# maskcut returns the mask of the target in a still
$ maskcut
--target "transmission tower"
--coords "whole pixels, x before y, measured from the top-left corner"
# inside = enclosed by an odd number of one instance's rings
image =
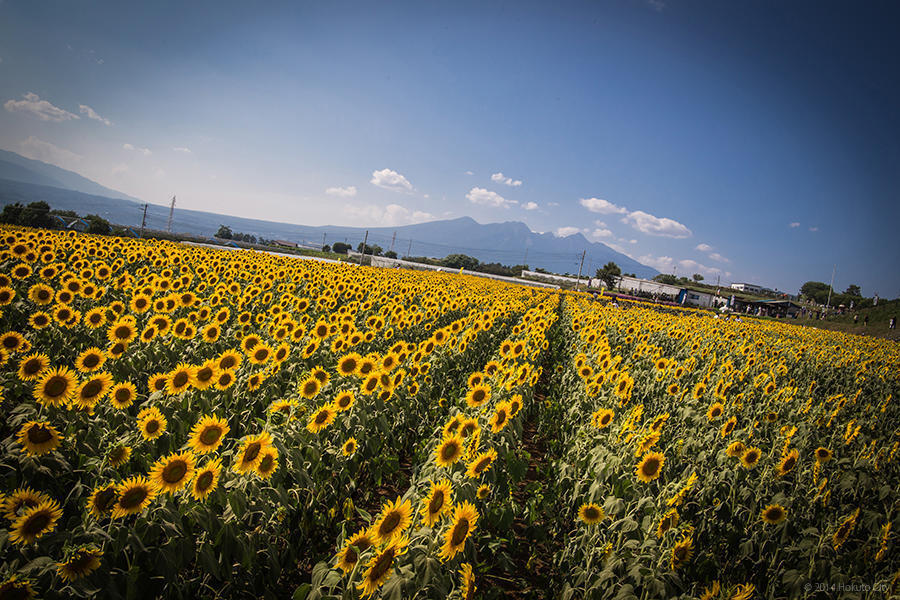
[[[169,217],[168,218],[167,230],[170,234],[171,232],[175,203],[177,198],[173,195],[171,202],[170,209]]]

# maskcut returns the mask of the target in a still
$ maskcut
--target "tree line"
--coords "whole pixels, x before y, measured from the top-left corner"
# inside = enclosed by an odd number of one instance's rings
[[[0,213],[0,223],[11,225],[50,229],[65,229],[75,220],[83,221],[83,231],[95,234],[108,235],[113,233],[113,228],[107,220],[95,214],[89,214],[82,217],[72,210],[62,210],[52,209],[45,201],[37,201],[24,205],[18,202],[5,205]]]

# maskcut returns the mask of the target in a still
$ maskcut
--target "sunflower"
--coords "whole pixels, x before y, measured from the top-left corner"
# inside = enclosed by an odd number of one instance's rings
[[[641,482],[649,482],[659,477],[663,466],[665,462],[665,456],[657,452],[648,452],[643,457],[641,461],[636,468],[636,475]]]
[[[300,396],[306,399],[312,399],[319,393],[322,384],[315,376],[309,376],[299,384],[298,392]]]
[[[351,390],[345,390],[338,393],[332,404],[335,410],[339,412],[351,409],[355,402],[355,396]]]
[[[44,372],[37,384],[34,388],[32,394],[34,398],[44,404],[51,406],[58,406],[68,403],[74,394],[77,380],[74,373],[69,369],[65,367],[55,368]]]
[[[51,303],[55,296],[55,292],[52,287],[45,284],[38,283],[31,286],[28,291],[28,296],[31,301],[39,305],[47,305]]]
[[[166,430],[167,426],[167,421],[160,411],[155,407],[150,407],[141,410],[137,416],[138,426],[141,433],[145,440],[151,440],[159,438]]]
[[[362,581],[357,585],[357,589],[362,590],[362,597],[365,598],[375,593],[385,582],[391,576],[394,559],[404,553],[409,542],[408,538],[398,538],[389,544],[371,558],[367,564],[367,568],[362,577]]]
[[[476,496],[479,500],[483,500],[489,496],[491,492],[491,486],[488,484],[481,484],[476,491]]]
[[[380,514],[371,528],[370,532],[375,542],[379,544],[388,543],[395,539],[400,538],[404,532],[411,524],[412,507],[410,499],[401,502],[401,498],[398,496],[394,502],[389,501],[384,504]]]
[[[107,395],[112,386],[112,377],[109,373],[103,372],[96,372],[88,379],[82,382],[78,387],[74,396],[73,403],[79,408],[83,410],[91,410],[101,400]]]
[[[217,367],[222,370],[235,369],[239,367],[242,361],[242,355],[238,352],[234,350],[228,350],[219,355],[217,362]]]
[[[215,383],[215,388],[218,390],[226,390],[234,384],[235,380],[234,376],[233,371],[229,370],[224,370],[219,373],[216,378]]]
[[[48,422],[29,421],[22,426],[17,435],[19,442],[23,447],[22,449],[29,456],[38,456],[46,454],[52,451],[58,447],[60,443],[61,437],[58,431]]]
[[[427,526],[433,527],[443,513],[449,510],[452,506],[452,488],[449,480],[445,479],[437,483],[431,481],[431,488],[428,494],[422,501],[422,506],[420,513]]]
[[[718,402],[714,402],[709,408],[706,414],[708,420],[712,421],[718,418],[723,414],[724,410],[724,406]]]
[[[477,478],[489,469],[493,462],[497,457],[497,453],[495,449],[491,448],[486,451],[479,454],[467,465],[466,475],[471,478]]]
[[[719,596],[721,585],[718,580],[714,580],[710,587],[704,588],[704,590],[700,596],[700,600],[713,600]]]
[[[824,463],[830,461],[833,455],[832,451],[824,447],[819,447],[814,451],[815,460],[820,463]]]
[[[474,600],[476,589],[474,576],[471,564],[467,563],[463,563],[459,572],[461,580],[461,600]]]
[[[734,593],[729,600],[749,600],[753,597],[753,593],[755,590],[755,584],[743,584],[737,586],[734,591]]]
[[[578,519],[589,525],[593,525],[603,520],[606,516],[604,510],[596,504],[592,503],[585,503],[578,509]]]
[[[693,538],[689,535],[683,535],[681,539],[676,543],[672,550],[671,557],[671,567],[673,570],[682,566],[688,562],[692,556],[693,552]]]
[[[29,316],[29,324],[32,328],[40,330],[49,326],[52,321],[52,317],[47,313],[43,311],[38,311]]]
[[[592,413],[592,424],[599,429],[605,428],[611,424],[615,413],[609,409],[601,409]]]
[[[332,404],[326,404],[312,414],[307,425],[307,430],[313,433],[318,433],[330,425],[334,420],[336,414],[336,410]]]
[[[477,420],[473,418],[466,419],[463,419],[459,428],[459,433],[463,438],[467,439],[476,434],[480,434],[481,429],[477,422]]]
[[[96,329],[103,326],[107,322],[105,311],[102,307],[96,307],[87,312],[84,317],[84,322],[90,329]]]
[[[455,507],[452,523],[446,532],[444,538],[444,542],[439,555],[442,560],[450,560],[464,547],[467,537],[475,528],[479,515],[475,507],[466,500],[463,503]]]
[[[127,462],[130,457],[132,450],[130,446],[120,444],[116,444],[107,452],[106,459],[109,464],[112,468],[116,468]]]
[[[0,335],[0,347],[8,352],[13,353],[21,351],[25,348],[27,343],[24,337],[19,333],[14,331],[10,331]]]
[[[341,451],[343,456],[352,456],[356,452],[358,444],[356,438],[350,437],[342,446]]]
[[[90,514],[97,518],[102,518],[110,514],[116,502],[116,486],[114,483],[100,484],[94,488],[88,500],[87,505]]]
[[[778,504],[772,504],[765,507],[761,513],[761,519],[768,524],[776,524],[780,523],[786,519],[787,513],[785,508]]]
[[[213,451],[217,449],[221,443],[224,437],[230,430],[226,420],[213,415],[204,415],[193,427],[190,433],[189,444],[192,450],[196,453],[202,455]]]
[[[120,483],[117,487],[117,498],[112,513],[112,518],[115,519],[140,512],[149,505],[152,500],[157,496],[158,491],[154,485],[146,477],[140,476],[134,476]]]
[[[9,538],[14,544],[29,544],[34,543],[36,539],[54,530],[57,522],[62,516],[63,512],[55,500],[44,500],[37,506],[25,509],[23,513],[13,522]]]
[[[36,597],[36,593],[32,587],[30,581],[18,579],[17,575],[13,575],[0,584],[0,598],[14,600],[31,600]]]
[[[672,508],[665,513],[661,519],[657,527],[656,536],[660,538],[663,537],[666,533],[677,525],[679,521],[679,514],[676,508]]]
[[[755,447],[747,447],[740,459],[743,466],[749,469],[754,467],[759,461],[762,455],[761,450]]]
[[[120,343],[129,344],[137,335],[137,331],[133,321],[122,318],[111,324],[107,331],[107,339],[111,344]]]
[[[194,375],[191,383],[197,390],[204,390],[214,385],[217,372],[214,360],[209,360],[202,365],[194,368]]]
[[[777,472],[779,476],[783,476],[793,469],[799,458],[799,452],[795,449],[783,455],[777,467]]]
[[[106,355],[104,351],[96,347],[92,347],[80,353],[76,359],[75,364],[77,370],[82,373],[89,373],[100,368],[106,360]]]
[[[188,451],[180,453],[172,453],[156,461],[149,473],[150,480],[155,485],[159,492],[172,494],[178,491],[186,485],[192,477],[196,466],[196,458],[192,452]]]
[[[449,435],[444,437],[436,449],[435,453],[437,464],[443,467],[451,465],[461,458],[465,442],[461,436],[457,435]]]
[[[28,487],[15,489],[3,502],[2,507],[4,515],[9,521],[14,521],[23,514],[25,510],[36,507],[45,502],[49,502],[51,498],[42,492],[37,492]]]
[[[375,392],[379,385],[379,373],[375,372],[371,373],[365,378],[360,387],[360,393],[367,395],[371,394]]]
[[[734,458],[738,458],[742,456],[746,449],[745,445],[739,441],[732,442],[727,448],[726,452],[728,456]]]
[[[196,373],[196,368],[185,363],[181,363],[172,371],[167,374],[166,391],[168,395],[175,395],[184,392],[194,381]]]
[[[477,385],[470,389],[466,395],[465,399],[468,406],[474,408],[480,407],[490,400],[491,394],[491,390],[489,386],[483,385]]]
[[[198,501],[204,501],[217,487],[221,472],[221,461],[218,459],[213,459],[204,464],[203,467],[196,470],[190,491],[192,497]]]
[[[362,529],[349,538],[342,550],[338,554],[336,566],[345,573],[349,573],[355,567],[359,560],[360,555],[367,550],[376,544],[366,529]]]
[[[678,396],[680,392],[679,386],[675,383],[671,383],[666,389],[667,394],[671,396]]]
[[[860,508],[857,508],[854,513],[845,518],[834,534],[832,540],[834,549],[837,550],[846,542],[855,525],[860,512]]]
[[[33,353],[21,359],[17,373],[18,378],[23,381],[34,381],[40,378],[43,373],[50,367],[50,360],[47,355],[40,353]]]
[[[114,385],[109,393],[109,398],[112,405],[117,409],[121,410],[131,406],[137,394],[136,386],[129,382],[125,382]]]
[[[505,428],[509,421],[510,411],[510,405],[506,402],[501,402],[495,407],[495,411],[491,417],[489,422],[490,422],[492,433],[497,433]]]
[[[736,425],[737,421],[736,417],[732,416],[722,426],[720,432],[721,437],[726,437],[732,432]]]
[[[93,546],[83,546],[73,551],[63,562],[57,564],[57,572],[65,582],[75,581],[88,575],[100,567],[100,559],[102,552],[97,548]]]
[[[245,473],[251,470],[255,470],[261,462],[265,448],[272,444],[272,437],[268,432],[264,431],[254,436],[249,436],[242,441],[242,445],[235,459],[233,466],[234,471],[241,473]]]
[[[277,449],[273,446],[269,446],[263,449],[261,459],[255,470],[256,474],[263,479],[267,479],[278,469],[278,458],[279,454]]]

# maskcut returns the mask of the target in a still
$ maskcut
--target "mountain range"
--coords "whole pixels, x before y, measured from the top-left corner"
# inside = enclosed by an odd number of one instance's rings
[[[308,226],[237,217],[175,207],[172,231],[205,236],[213,236],[221,224],[235,231],[265,238],[318,246],[340,242],[350,243],[354,248],[368,236],[368,245],[380,245],[384,250],[393,249],[398,255],[441,257],[454,253],[468,254],[484,262],[496,262],[507,265],[523,264],[557,273],[572,273],[593,274],[595,270],[610,261],[614,262],[626,273],[634,273],[640,277],[652,277],[659,272],[599,242],[591,242],[579,233],[564,237],[532,231],[522,222],[480,224],[468,217],[391,227]],[[16,202],[27,204],[41,199],[55,209],[72,210],[82,215],[98,214],[112,223],[137,229],[141,225],[144,203],[138,199],[105,187],[76,173],[0,149],[0,206]],[[151,229],[166,229],[170,207],[147,203],[146,226]],[[584,265],[580,264],[584,251]]]

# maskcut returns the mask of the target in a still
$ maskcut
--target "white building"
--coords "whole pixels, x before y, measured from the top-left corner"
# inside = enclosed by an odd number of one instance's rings
[[[626,292],[642,294],[644,293],[653,295],[668,296],[676,298],[683,288],[661,283],[656,281],[627,276],[621,276],[618,283],[618,288]],[[603,284],[601,280],[595,278],[590,280],[590,286],[594,288],[601,288]]]
[[[753,284],[747,283],[732,283],[730,287],[735,290],[748,293],[757,294],[773,294],[774,290]]]

